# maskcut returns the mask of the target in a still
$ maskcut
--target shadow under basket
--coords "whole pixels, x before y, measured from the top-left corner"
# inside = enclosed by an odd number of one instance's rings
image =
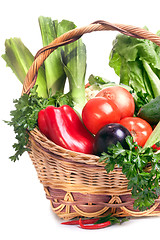
[[[37,172],[39,180],[43,184],[47,199],[49,199],[53,210],[60,218],[67,219],[71,219],[78,216],[91,217],[96,217],[104,215],[110,212],[117,216],[133,216],[135,217],[160,215],[160,199],[157,199],[154,204],[150,209],[142,212],[133,209],[133,201],[130,190],[127,189],[128,183],[120,168],[116,168],[110,173],[108,175],[105,169],[103,163],[99,163],[99,157],[70,151],[58,146],[49,140],[38,130],[35,129],[29,133],[29,143],[31,151],[29,153]],[[120,24],[112,24],[105,21],[97,21],[84,27],[74,29],[64,34],[56,39],[47,46],[39,50],[36,55],[33,63],[28,72],[24,81],[22,93],[29,94],[31,89],[36,82],[38,70],[48,56],[57,48],[75,41],[80,38],[83,34],[98,31],[118,31],[123,34],[137,38],[147,39],[160,46],[160,37],[144,29],[128,25]]]
[[[103,163],[99,163],[97,156],[78,153],[64,149],[56,145],[48,139],[36,129],[30,133],[30,146],[31,150],[29,154],[36,169],[40,182],[43,184],[47,199],[50,199],[52,210],[61,218],[66,219],[70,219],[81,216],[82,217],[96,217],[111,213],[118,217],[131,216],[137,217],[148,216],[153,216],[160,215],[160,199],[156,200],[154,205],[150,209],[141,212],[138,210],[133,209],[133,204],[134,200],[131,196],[131,192],[127,189],[128,185],[128,181],[120,168],[116,168],[108,174],[105,169]]]

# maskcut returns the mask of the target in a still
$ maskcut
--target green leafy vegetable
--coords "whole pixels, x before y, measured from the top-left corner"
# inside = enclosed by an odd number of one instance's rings
[[[22,84],[28,71],[34,60],[34,56],[32,54],[19,38],[9,38],[11,39],[6,39],[5,44],[5,54],[2,55],[2,57],[6,62],[7,66],[11,68],[14,73]],[[37,83],[38,87],[37,91],[39,95],[39,96],[46,97],[48,96],[47,91],[44,68],[42,65],[39,70],[36,85]]]
[[[134,208],[139,208],[140,211],[143,211],[151,207],[154,203],[155,199],[157,199],[160,193],[160,188],[159,184],[160,178],[160,163],[159,161],[160,157],[160,153],[155,153],[152,148],[143,148],[137,145],[137,143],[133,142],[133,137],[127,136],[126,140],[129,147],[129,150],[124,149],[119,142],[115,145],[113,145],[109,148],[108,153],[103,153],[100,158],[100,162],[105,162],[105,168],[108,173],[114,169],[116,164],[118,167],[122,167],[122,171],[126,176],[128,180],[128,189],[131,189],[132,195],[134,199]],[[150,166],[150,170],[146,172],[147,166]]]
[[[135,94],[139,92],[146,93],[149,99],[155,98],[156,96],[160,95],[160,47],[148,40],[144,39],[139,39],[119,34],[114,41],[112,50],[110,54],[110,60],[109,65],[114,68],[115,72],[120,78],[120,83],[131,86],[134,90]],[[137,101],[136,103],[139,108]]]
[[[49,105],[60,106],[66,104],[71,106],[72,107],[73,106],[73,102],[71,97],[70,94],[62,94],[61,92],[57,92],[54,96],[49,95],[49,98],[43,98],[38,96],[37,89],[38,86],[36,84],[31,90],[29,95],[25,94],[18,99],[14,100],[15,105],[15,109],[10,112],[11,117],[11,121],[5,121],[8,125],[13,126],[16,137],[17,143],[14,144],[13,147],[15,150],[15,154],[9,158],[13,161],[19,160],[19,156],[21,156],[25,151],[29,151],[28,142],[29,138],[28,131],[30,131],[37,127],[38,112],[42,109],[43,109]]]

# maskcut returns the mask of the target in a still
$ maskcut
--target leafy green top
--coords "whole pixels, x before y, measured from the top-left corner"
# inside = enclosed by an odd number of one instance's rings
[[[32,88],[29,95],[25,94],[18,99],[14,100],[15,106],[15,110],[11,111],[10,113],[11,117],[12,117],[10,121],[5,121],[8,125],[13,126],[16,137],[15,137],[17,141],[13,146],[15,150],[15,154],[9,158],[13,161],[19,160],[19,156],[21,156],[25,151],[29,151],[29,149],[27,145],[28,143],[29,138],[28,131],[30,131],[37,127],[38,112],[42,109],[43,109],[49,105],[53,105],[57,107],[65,104],[69,104],[73,108],[73,104],[72,99],[69,93],[65,94],[58,92],[54,95],[53,96],[49,95],[49,98],[43,98],[38,96],[37,89],[37,84],[36,86]]]
[[[115,145],[113,145],[108,149],[108,153],[103,153],[100,158],[100,162],[105,162],[105,168],[108,173],[114,169],[115,165],[122,167],[122,171],[126,176],[128,180],[128,189],[131,189],[133,199],[135,199],[134,204],[134,209],[139,208],[140,211],[143,211],[151,207],[154,203],[155,199],[157,199],[160,192],[159,179],[160,181],[160,163],[159,161],[160,157],[160,153],[155,153],[152,148],[143,148],[138,146],[136,142],[133,142],[133,138],[131,136],[127,136],[126,140],[129,147],[129,150],[123,148],[119,142]],[[146,170],[149,165],[151,170],[148,171]]]
[[[144,105],[145,103],[145,97],[150,100],[160,95],[160,47],[154,43],[149,40],[145,39],[134,38],[123,34],[118,34],[113,42],[113,46],[110,54],[109,61],[109,66],[113,68],[115,72],[120,78],[120,83],[130,86],[134,90],[134,94],[136,98],[140,98],[139,100],[135,99],[136,113],[140,107],[141,103]],[[158,37],[160,34],[160,32],[157,32]],[[143,93],[146,94],[142,97]],[[138,93],[138,96],[135,95]]]

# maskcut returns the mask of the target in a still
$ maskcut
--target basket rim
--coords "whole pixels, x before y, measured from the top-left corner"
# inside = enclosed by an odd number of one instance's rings
[[[91,167],[104,168],[104,163],[100,163],[99,161],[100,157],[93,154],[85,154],[80,152],[76,152],[68,149],[66,149],[56,144],[52,141],[50,140],[42,133],[36,128],[30,132],[29,133],[30,141],[33,142],[34,140],[34,144],[38,146],[40,149],[49,154],[55,157],[60,161],[72,162],[73,163],[83,165],[89,165],[89,167]],[[50,146],[50,148],[49,149],[45,147],[46,144]],[[56,154],[55,152],[55,148],[57,149]],[[73,159],[77,158],[76,159],[76,160]],[[83,161],[80,160],[83,159]],[[64,155],[65,152],[65,157]]]

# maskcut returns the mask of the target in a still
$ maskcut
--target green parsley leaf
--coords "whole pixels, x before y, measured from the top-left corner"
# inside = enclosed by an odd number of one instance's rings
[[[157,199],[160,193],[160,185],[159,187],[160,179],[160,154],[156,153],[152,148],[143,148],[137,145],[133,140],[132,136],[127,136],[126,141],[129,146],[129,150],[122,147],[120,143],[115,144],[117,145],[112,145],[109,149],[108,153],[103,153],[99,161],[105,163],[105,168],[108,173],[114,169],[115,165],[118,165],[118,167],[122,167],[122,171],[128,180],[128,189],[131,189],[132,196],[135,200],[134,201],[134,208],[137,209],[138,207],[141,212],[151,207],[154,203],[155,199]],[[147,171],[148,166],[150,166],[150,170]]]
[[[42,109],[46,108],[49,105],[53,105],[57,107],[65,104],[69,105],[73,108],[73,102],[71,97],[69,93],[67,94],[63,94],[59,92],[58,92],[54,95],[53,96],[49,95],[49,98],[43,98],[38,96],[37,90],[37,86],[34,86],[30,91],[29,95],[25,94],[18,99],[17,99],[13,101],[15,105],[15,110],[10,111],[11,120],[9,121],[5,121],[6,123],[14,128],[15,136],[17,142],[13,144],[13,147],[15,151],[15,154],[9,158],[13,161],[19,160],[19,156],[21,156],[25,151],[29,151],[28,141],[29,139],[28,131],[30,131],[37,127],[38,112]]]

